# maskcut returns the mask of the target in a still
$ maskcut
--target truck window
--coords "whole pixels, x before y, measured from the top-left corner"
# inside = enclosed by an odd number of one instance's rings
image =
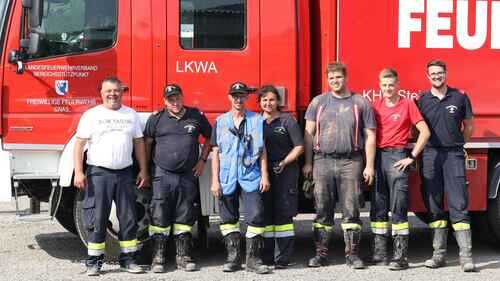
[[[38,53],[31,58],[38,58],[86,52],[111,47],[116,40],[117,20],[117,0],[46,0],[44,3],[44,12],[40,29],[41,39]]]
[[[183,49],[243,49],[245,45],[246,0],[180,0],[180,44]]]

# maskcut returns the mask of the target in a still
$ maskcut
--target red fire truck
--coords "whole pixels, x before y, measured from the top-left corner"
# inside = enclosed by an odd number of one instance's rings
[[[349,85],[353,90],[371,100],[382,98],[377,86],[377,74],[382,68],[390,66],[398,70],[401,76],[402,96],[412,99],[427,87],[425,63],[433,58],[441,58],[449,64],[449,83],[466,91],[473,103],[476,128],[473,138],[466,146],[469,156],[467,167],[470,209],[474,214],[474,225],[480,228],[488,227],[500,239],[500,200],[498,194],[500,174],[500,99],[495,96],[500,92],[500,83],[495,70],[500,63],[500,0],[383,0],[361,1],[335,0],[141,0],[0,0],[0,89],[1,197],[10,199],[12,191],[22,190],[37,200],[50,201],[51,211],[64,227],[84,238],[86,234],[81,221],[81,195],[72,185],[73,166],[72,157],[75,130],[82,112],[99,103],[98,82],[105,76],[116,75],[126,84],[125,103],[139,112],[144,121],[151,112],[162,107],[162,90],[167,83],[177,83],[184,89],[187,104],[201,108],[211,120],[228,109],[227,90],[230,83],[239,80],[256,87],[269,83],[276,85],[283,97],[284,110],[293,113],[302,121],[303,113],[312,97],[328,89],[324,73],[326,63],[339,60],[349,67]],[[214,200],[208,191],[209,172],[208,168],[200,182],[202,213],[208,216],[216,212]],[[419,214],[426,213],[421,198],[418,176],[416,171],[412,176],[411,193],[411,210]],[[148,222],[147,191],[139,196],[137,207],[141,215],[140,236],[145,239]],[[116,221],[110,218],[109,237],[116,237]],[[250,103],[257,109],[254,98]]]

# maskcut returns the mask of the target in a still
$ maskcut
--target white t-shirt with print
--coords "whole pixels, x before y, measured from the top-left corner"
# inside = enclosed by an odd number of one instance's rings
[[[119,110],[114,110],[108,109],[102,105],[98,105],[86,111],[81,117],[76,134],[77,138],[88,139],[87,164],[112,169],[122,169],[132,165],[133,161],[132,156],[134,139],[143,137],[139,116],[133,109],[122,105]]]

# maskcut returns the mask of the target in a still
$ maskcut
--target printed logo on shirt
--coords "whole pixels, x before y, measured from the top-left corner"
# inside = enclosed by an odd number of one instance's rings
[[[391,119],[395,122],[399,121],[401,119],[401,115],[398,113],[393,114],[391,115]]]
[[[454,114],[458,109],[458,107],[454,105],[450,105],[445,108],[449,111],[450,114]]]
[[[287,132],[285,128],[281,126],[274,128],[273,132],[277,134],[284,135],[286,135]]]
[[[191,124],[187,124],[189,125],[185,125],[184,128],[187,129],[187,133],[191,134],[192,133],[193,133],[196,128],[197,127]]]

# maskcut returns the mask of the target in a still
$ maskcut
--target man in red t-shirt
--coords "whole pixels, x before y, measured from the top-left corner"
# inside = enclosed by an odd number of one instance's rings
[[[383,69],[379,76],[380,87],[384,98],[373,103],[378,128],[376,142],[377,149],[375,165],[376,169],[375,185],[372,190],[371,210],[370,214],[372,231],[374,235],[374,244],[373,254],[370,261],[373,264],[387,265],[388,261],[387,252],[387,244],[389,236],[389,229],[392,228],[394,248],[393,260],[389,265],[390,270],[399,270],[408,268],[407,256],[409,227],[407,216],[408,200],[408,174],[407,167],[414,163],[417,155],[421,152],[430,136],[430,132],[415,103],[411,99],[402,98],[399,94],[399,81],[396,70],[391,69]],[[419,135],[416,143],[410,153],[406,148],[413,124],[418,129]],[[389,224],[388,211],[391,211],[391,228]]]

